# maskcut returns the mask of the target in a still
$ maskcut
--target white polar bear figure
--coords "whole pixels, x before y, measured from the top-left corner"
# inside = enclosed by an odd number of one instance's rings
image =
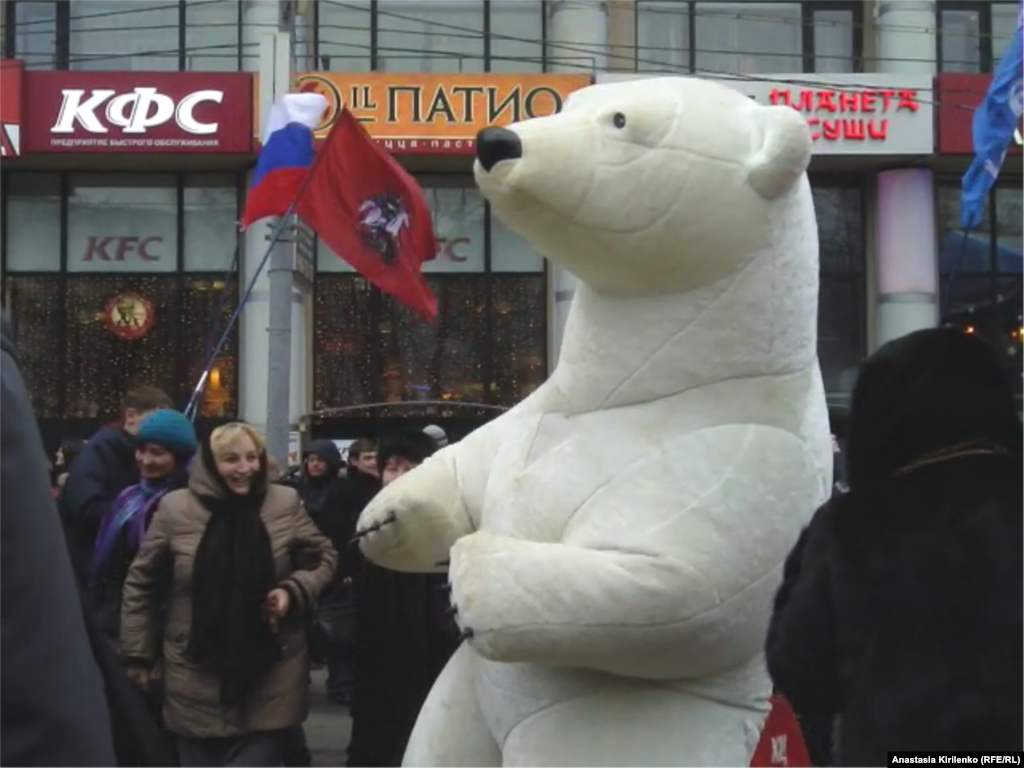
[[[824,392],[816,355],[818,236],[807,170],[812,144],[803,118],[789,107],[764,107],[725,87],[698,79],[659,78],[589,87],[573,94],[561,114],[481,132],[475,176],[499,218],[548,258],[580,278],[556,369],[548,381],[517,407],[442,451],[380,493],[359,519],[362,551],[380,565],[403,571],[438,571],[449,558],[452,601],[466,639],[438,679],[418,719],[403,762],[409,766],[745,766],[754,751],[771,692],[761,652],[784,557],[831,486],[831,449]]]

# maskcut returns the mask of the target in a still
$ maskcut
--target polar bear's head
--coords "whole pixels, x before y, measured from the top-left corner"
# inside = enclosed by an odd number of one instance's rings
[[[653,78],[587,87],[573,94],[560,114],[482,131],[477,141],[476,182],[501,219],[548,258],[603,293],[625,296],[650,296],[684,292],[717,281],[742,268],[749,259],[773,243],[773,233],[789,215],[783,210],[798,195],[810,195],[804,176],[811,154],[811,139],[804,120],[793,108],[762,106],[726,86],[691,78]]]

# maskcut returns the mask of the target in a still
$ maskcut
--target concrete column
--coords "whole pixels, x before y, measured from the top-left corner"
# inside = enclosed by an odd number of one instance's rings
[[[268,375],[270,364],[268,331],[270,320],[270,288],[268,278],[269,260],[257,279],[253,290],[241,314],[240,335],[240,416],[262,431],[266,431],[268,411]],[[289,421],[293,428],[309,409],[310,383],[307,373],[307,342],[310,332],[302,294],[293,288],[292,296],[291,346],[289,397]],[[276,49],[260,57],[259,79],[260,131],[262,136],[269,110],[277,95],[287,92],[290,87],[290,36],[282,33],[276,36],[281,50]],[[268,219],[251,227],[245,234],[241,276],[242,292],[255,276],[266,253],[275,220]],[[278,3],[261,0],[252,5],[252,13],[259,13],[261,22],[277,23]],[[292,248],[290,235],[285,235],[289,241],[288,249]],[[285,455],[279,455],[278,460],[285,461]]]
[[[562,73],[596,72],[606,71],[608,57],[609,13],[607,3],[596,0],[556,0],[548,3],[547,44],[548,71]],[[575,276],[552,264],[550,271],[552,286],[553,307],[549,314],[549,369],[553,369],[557,361],[568,311],[578,282]]]
[[[874,273],[877,279],[874,338],[875,347],[913,331],[936,326],[938,319],[938,252],[934,179],[931,170],[919,168],[885,170],[877,175],[874,218],[876,227]],[[875,47],[878,71],[895,74],[934,75],[936,71],[936,0],[881,0],[875,4]]]
[[[877,71],[909,74],[935,74],[937,13],[935,0],[879,0],[875,5],[874,17],[877,64]]]
[[[609,72],[634,72],[636,68],[636,7],[635,0],[607,0],[608,16],[607,28],[609,52],[607,60],[607,67]]]
[[[938,319],[937,237],[935,223],[935,193],[932,172],[928,168],[890,170],[879,173],[877,180],[876,243],[877,269],[876,344],[880,345],[913,331],[936,326]]]

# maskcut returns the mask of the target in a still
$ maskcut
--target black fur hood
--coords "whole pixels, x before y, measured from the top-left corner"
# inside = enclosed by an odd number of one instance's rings
[[[988,345],[982,339],[955,329],[932,329],[916,332],[884,345],[862,364],[853,395],[845,458],[850,490],[875,488],[901,470],[938,453],[980,445],[998,446],[1017,454],[1021,446],[1021,427],[1009,382]]]

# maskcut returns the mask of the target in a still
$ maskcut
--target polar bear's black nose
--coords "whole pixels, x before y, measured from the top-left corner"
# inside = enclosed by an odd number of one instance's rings
[[[504,128],[490,127],[481,130],[478,134],[476,142],[476,154],[483,168],[489,172],[499,161],[517,159],[522,156],[522,147],[520,139],[516,133]]]

